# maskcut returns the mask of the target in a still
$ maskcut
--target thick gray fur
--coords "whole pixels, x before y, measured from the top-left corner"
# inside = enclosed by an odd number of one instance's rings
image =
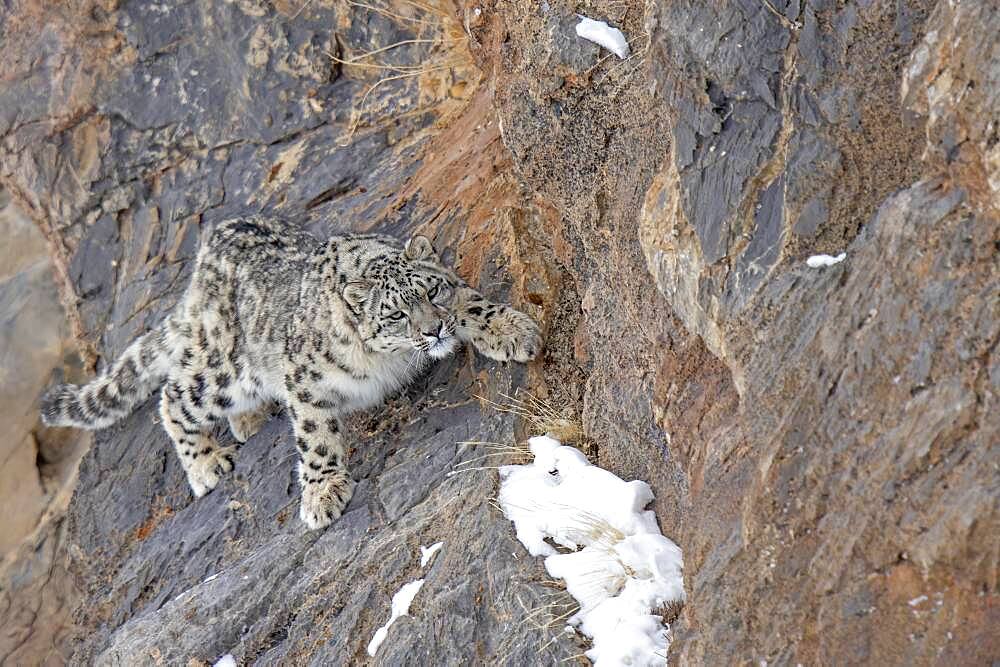
[[[396,239],[380,235],[334,236],[324,243],[279,221],[254,216],[223,222],[202,245],[190,284],[180,303],[160,326],[136,340],[105,373],[84,386],[59,385],[42,398],[42,417],[47,425],[98,429],[120,420],[162,385],[160,413],[196,496],[205,495],[232,466],[236,446],[219,446],[210,433],[217,422],[226,417],[237,441],[244,442],[266,421],[276,403],[284,405],[291,420],[300,456],[301,518],[311,528],[323,527],[339,517],[353,494],[354,482],[346,469],[346,448],[341,416],[376,405],[412,380],[429,361],[449,356],[465,340],[490,359],[524,362],[533,359],[542,348],[539,328],[528,316],[508,306],[490,302],[441,264],[428,239],[417,235],[404,246]]]

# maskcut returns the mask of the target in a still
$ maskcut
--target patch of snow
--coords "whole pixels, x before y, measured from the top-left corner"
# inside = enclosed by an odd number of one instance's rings
[[[425,567],[431,561],[439,549],[443,546],[443,542],[438,542],[428,547],[420,546],[421,554],[421,559],[420,566]]]
[[[810,268],[819,268],[833,265],[843,261],[846,257],[846,253],[843,252],[836,256],[836,257],[824,254],[811,256],[805,261]]]
[[[630,48],[623,34],[619,29],[611,27],[605,22],[591,19],[577,14],[580,21],[575,28],[576,34],[582,38],[595,43],[611,51],[621,59],[629,58]]]
[[[389,627],[400,617],[408,614],[410,605],[423,584],[425,579],[420,579],[405,584],[393,597],[391,603],[391,614],[388,622],[377,630],[367,648],[368,655],[373,657],[387,636]]]
[[[928,600],[928,597],[925,595],[921,595],[917,597],[908,601],[909,606],[914,607],[918,606],[921,603]]]
[[[585,654],[597,665],[662,665],[669,642],[668,630],[653,610],[684,599],[681,550],[660,532],[653,512],[643,509],[654,499],[650,487],[643,481],[626,482],[610,472],[591,464],[581,452],[544,435],[528,440],[535,461],[531,464],[503,466],[500,470],[501,486],[498,499],[506,516],[514,522],[517,537],[532,555],[545,557],[545,566],[550,575],[566,580],[566,589],[580,603],[580,610],[567,621],[593,640],[593,647]],[[573,551],[560,554],[546,539]]]
[[[237,667],[237,663],[233,655],[229,654],[226,654],[221,657],[214,663],[213,667]]]
[[[212,581],[219,577],[221,573],[217,573],[212,575],[211,575],[202,582],[204,584]]]

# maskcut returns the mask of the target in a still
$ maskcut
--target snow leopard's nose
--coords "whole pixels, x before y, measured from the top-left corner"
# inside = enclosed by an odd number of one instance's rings
[[[446,328],[444,322],[439,322],[435,325],[427,328],[421,331],[422,335],[431,343],[437,342],[441,338],[445,337],[445,330]]]

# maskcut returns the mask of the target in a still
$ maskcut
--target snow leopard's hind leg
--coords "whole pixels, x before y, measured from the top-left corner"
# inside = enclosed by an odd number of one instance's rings
[[[163,425],[172,441],[193,492],[199,498],[217,486],[222,475],[233,469],[233,457],[236,448],[220,446],[210,432],[221,416],[210,407],[213,401],[205,392],[205,381],[203,373],[191,372],[182,377],[171,377],[162,389],[161,395],[160,412]]]
[[[212,435],[214,428],[222,419],[253,406],[246,391],[249,380],[244,336],[239,317],[239,305],[234,267],[228,259],[208,256],[202,252],[181,308],[185,319],[178,342],[180,350],[177,364],[171,370],[161,398],[161,414],[164,426],[172,440],[193,492],[199,497],[216,487],[222,475],[233,470],[233,458],[238,446],[221,446]]]

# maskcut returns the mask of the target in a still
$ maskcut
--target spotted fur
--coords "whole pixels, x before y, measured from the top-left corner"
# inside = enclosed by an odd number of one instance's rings
[[[135,341],[109,370],[85,386],[60,385],[44,397],[41,411],[46,425],[102,429],[127,415],[161,385],[160,414],[196,496],[207,494],[232,467],[238,446],[256,432],[280,403],[290,418],[299,455],[298,475],[302,489],[300,517],[311,528],[324,527],[340,515],[352,496],[354,485],[346,466],[346,447],[342,416],[376,405],[412,380],[429,361],[449,356],[464,340],[493,360],[526,362],[541,350],[540,330],[528,316],[503,304],[490,302],[441,264],[428,239],[417,235],[404,246],[394,238],[378,235],[335,236],[324,243],[274,220],[257,217],[223,222],[202,246],[188,290],[176,308],[159,327]],[[238,444],[222,447],[211,435],[214,425],[225,417]]]

